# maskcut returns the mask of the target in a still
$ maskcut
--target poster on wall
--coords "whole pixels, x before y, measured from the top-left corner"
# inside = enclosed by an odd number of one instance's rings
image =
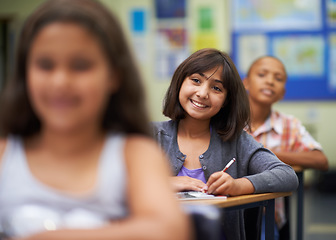
[[[215,10],[213,6],[200,6],[197,11],[195,25],[194,29],[196,30],[193,35],[191,40],[192,44],[192,52],[194,52],[200,49],[205,48],[219,48],[219,41],[218,34],[215,29]]]
[[[282,60],[286,68],[288,75],[295,76],[301,76],[305,75],[314,76],[320,76],[322,80],[324,73],[324,68],[325,64],[324,59],[324,49],[325,45],[323,37],[320,35],[291,35],[289,36],[283,36],[277,37],[273,39],[272,44],[273,54]]]
[[[157,19],[165,19],[184,18],[186,15],[186,1],[184,0],[168,0],[170,1],[164,0],[155,0],[155,5],[156,15]]]
[[[131,39],[134,51],[136,56],[139,63],[144,63],[148,61],[148,51],[146,38],[147,28],[147,14],[147,10],[143,8],[133,8],[135,9],[130,9],[129,14],[129,18],[130,26],[132,37]]]
[[[284,63],[288,76],[284,100],[336,100],[336,0],[274,0],[270,1],[266,0],[236,0],[231,4],[233,15],[232,19],[231,36],[233,49],[232,56],[238,68],[239,73],[244,76],[253,59],[261,55],[271,55],[279,58]]]
[[[237,39],[238,49],[238,61],[236,65],[237,65],[238,71],[244,75],[247,73],[249,67],[252,63],[255,60],[259,57],[264,56],[262,55],[267,55],[267,51],[268,41],[266,35],[262,34],[255,34],[253,35],[242,35]]]
[[[173,0],[169,1],[163,0],[155,0],[156,19],[157,21],[155,33],[155,68],[154,66],[156,76],[159,81],[172,79],[171,78],[174,72],[178,66],[189,54],[187,43],[187,30],[185,21],[186,11],[186,0]]]
[[[330,27],[336,27],[336,0],[326,0],[327,2],[326,1],[327,17],[327,21]]]
[[[329,43],[330,49],[329,54],[329,87],[331,91],[336,92],[336,33],[334,33],[329,36]]]
[[[321,20],[321,13],[320,0],[312,0],[308,1],[302,0],[301,1],[295,0],[252,0],[236,0],[232,2],[233,28],[236,30],[242,30],[259,29],[266,30],[295,29],[304,30],[302,29],[307,29],[311,30],[320,28],[322,23]]]
[[[187,57],[189,53],[187,48],[186,39],[186,28],[183,26],[168,26],[166,27],[158,27],[156,34],[155,41],[156,54],[155,61],[156,64],[155,69],[158,80],[166,80],[171,78],[175,70],[182,61]]]

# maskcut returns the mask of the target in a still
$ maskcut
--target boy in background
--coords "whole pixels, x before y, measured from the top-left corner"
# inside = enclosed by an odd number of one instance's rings
[[[283,99],[285,92],[285,87],[287,79],[287,74],[283,63],[277,58],[270,56],[263,56],[254,61],[251,65],[246,76],[243,80],[244,85],[248,93],[251,111],[251,128],[246,130],[258,141],[271,150],[282,161],[292,166],[300,166],[304,168],[311,168],[321,170],[328,170],[328,162],[327,158],[323,152],[321,146],[308,132],[298,119],[292,116],[278,112],[272,109],[273,104]],[[280,239],[289,239],[289,223],[285,216],[284,205],[284,199],[276,199],[276,222],[280,235]]]

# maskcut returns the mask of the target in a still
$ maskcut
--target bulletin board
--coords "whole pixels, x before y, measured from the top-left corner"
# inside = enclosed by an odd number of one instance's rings
[[[280,0],[236,0],[231,2],[232,14],[231,18],[232,28],[231,36],[232,44],[232,51],[231,55],[242,78],[245,77],[248,68],[253,61],[257,58],[264,55],[270,55],[275,56],[282,60],[286,68],[288,75],[288,81],[286,87],[286,94],[284,100],[310,100],[336,100],[336,0],[290,0],[286,1]]]

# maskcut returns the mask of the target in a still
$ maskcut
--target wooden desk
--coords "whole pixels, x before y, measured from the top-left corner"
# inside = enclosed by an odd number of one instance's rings
[[[234,197],[229,197],[226,199],[218,199],[186,200],[181,200],[181,202],[188,204],[207,204],[213,205],[219,208],[224,208],[227,210],[237,210],[255,207],[261,206],[265,207],[265,239],[270,240],[274,240],[274,223],[275,219],[274,214],[274,199],[279,197],[283,197],[290,196],[292,192],[281,192],[279,193],[271,193],[253,194]]]
[[[296,238],[298,240],[302,240],[303,238],[303,219],[304,199],[304,168],[299,166],[292,166],[298,177],[299,183],[299,185],[297,189],[297,211]]]

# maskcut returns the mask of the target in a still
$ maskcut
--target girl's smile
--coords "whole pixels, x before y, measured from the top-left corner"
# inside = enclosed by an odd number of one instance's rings
[[[205,108],[210,107],[206,105],[191,99],[190,98],[190,102],[197,108],[202,108],[200,109]]]
[[[78,106],[80,103],[80,99],[74,96],[63,96],[57,97],[59,96],[53,97],[52,96],[47,99],[46,100],[46,104],[50,107],[57,111],[58,110],[62,111],[66,111],[68,109],[74,108]]]

